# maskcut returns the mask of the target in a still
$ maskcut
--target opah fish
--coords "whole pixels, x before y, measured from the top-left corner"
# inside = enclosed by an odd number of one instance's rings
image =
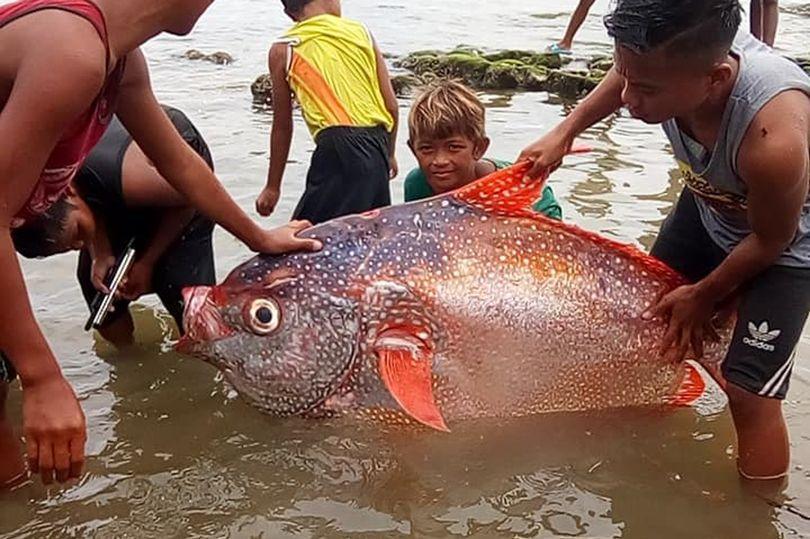
[[[393,419],[411,418],[440,430],[464,418],[516,416],[551,411],[570,411],[623,406],[690,403],[703,391],[703,380],[692,367],[665,362],[657,348],[666,326],[662,320],[644,321],[639,315],[664,293],[685,282],[675,271],[636,249],[536,214],[528,207],[540,194],[541,182],[524,183],[525,164],[515,165],[447,195],[334,220],[307,230],[304,235],[322,240],[322,252],[257,257],[236,268],[221,285],[186,290],[185,335],[178,347],[213,363],[246,400],[265,411],[278,416],[347,413]],[[726,340],[707,346],[704,361],[717,364],[727,344]]]

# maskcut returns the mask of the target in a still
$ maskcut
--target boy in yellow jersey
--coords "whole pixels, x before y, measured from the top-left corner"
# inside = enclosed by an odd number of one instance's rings
[[[272,79],[274,117],[271,138],[271,154],[267,182],[256,203],[258,212],[265,216],[271,214],[277,204],[292,137],[292,95],[299,103],[306,123],[316,143],[306,182],[306,189],[293,214],[298,219],[308,219],[314,223],[353,213],[360,213],[390,204],[389,180],[397,174],[397,167],[394,153],[398,115],[398,106],[384,60],[370,33],[362,24],[341,17],[340,0],[282,0],[286,12],[296,23],[269,51],[269,66]]]

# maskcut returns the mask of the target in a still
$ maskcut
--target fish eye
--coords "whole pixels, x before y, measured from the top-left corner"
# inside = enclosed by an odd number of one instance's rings
[[[253,301],[250,305],[247,315],[247,324],[252,331],[259,335],[266,335],[277,329],[280,323],[281,317],[280,310],[276,302],[270,299],[261,298]]]

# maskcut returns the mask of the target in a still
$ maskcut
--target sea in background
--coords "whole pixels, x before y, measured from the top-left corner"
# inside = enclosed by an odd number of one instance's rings
[[[89,426],[87,473],[77,485],[44,487],[34,480],[0,497],[0,538],[85,537],[301,537],[531,537],[757,539],[810,537],[810,338],[803,337],[785,410],[794,450],[788,489],[780,496],[743,489],[735,471],[733,427],[727,409],[706,415],[689,408],[670,413],[647,410],[616,410],[584,414],[556,414],[511,421],[479,421],[460,426],[449,436],[418,429],[385,431],[372,424],[270,419],[238,400],[207,364],[171,352],[172,322],[150,297],[135,306],[138,346],[122,354],[81,328],[87,312],[74,278],[76,255],[68,254],[44,261],[25,261],[24,268],[38,319],[83,403]],[[254,215],[253,203],[265,180],[272,114],[252,103],[249,84],[266,69],[267,48],[289,23],[276,0],[218,0],[188,37],[160,36],[145,47],[159,100],[186,111],[208,140],[221,181],[243,207]],[[667,140],[658,127],[645,125],[622,112],[582,136],[595,151],[570,158],[551,180],[568,222],[647,249],[681,189]],[[575,1],[343,0],[345,15],[365,21],[384,51],[397,57],[419,49],[447,49],[463,44],[490,49],[542,49],[562,35]],[[510,159],[569,112],[572,105],[544,93],[485,93],[492,158]],[[278,225],[288,219],[301,192],[313,144],[299,117],[279,208],[268,224]],[[784,0],[777,46],[785,54],[807,54],[810,5]],[[577,55],[610,54],[611,47],[600,21],[609,2],[598,0],[575,43]],[[219,278],[250,255],[245,247],[219,230],[215,240]],[[405,144],[409,99],[401,100],[400,177],[391,184],[394,201],[402,201],[402,178],[415,163]],[[237,61],[225,67],[183,58],[185,50],[228,51]],[[15,389],[10,411],[18,417],[21,398]]]

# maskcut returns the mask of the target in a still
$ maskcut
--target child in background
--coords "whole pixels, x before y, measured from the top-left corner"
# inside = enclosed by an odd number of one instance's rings
[[[404,188],[406,202],[423,199],[457,189],[512,164],[508,162],[484,157],[490,143],[485,131],[485,107],[469,88],[455,81],[441,81],[427,88],[414,102],[409,118],[409,145],[419,163],[419,168],[412,170],[406,178]],[[533,206],[534,210],[554,219],[561,219],[562,213],[551,188],[546,185],[540,199]]]
[[[390,204],[389,180],[396,175],[395,146],[398,106],[384,60],[370,33],[362,24],[341,17],[340,0],[282,0],[287,13],[296,23],[269,51],[269,64],[273,87],[274,117],[271,138],[271,154],[267,182],[256,203],[258,212],[265,217],[274,211],[280,195],[280,189],[292,139],[292,95],[299,102],[305,120],[316,144],[306,182],[306,189],[294,212],[295,217],[318,223],[347,214],[360,213]]]
[[[547,51],[551,53],[566,55],[572,54],[573,41],[576,34],[586,19],[595,0],[579,0],[577,7],[572,15],[563,38],[558,42],[548,47]]]

